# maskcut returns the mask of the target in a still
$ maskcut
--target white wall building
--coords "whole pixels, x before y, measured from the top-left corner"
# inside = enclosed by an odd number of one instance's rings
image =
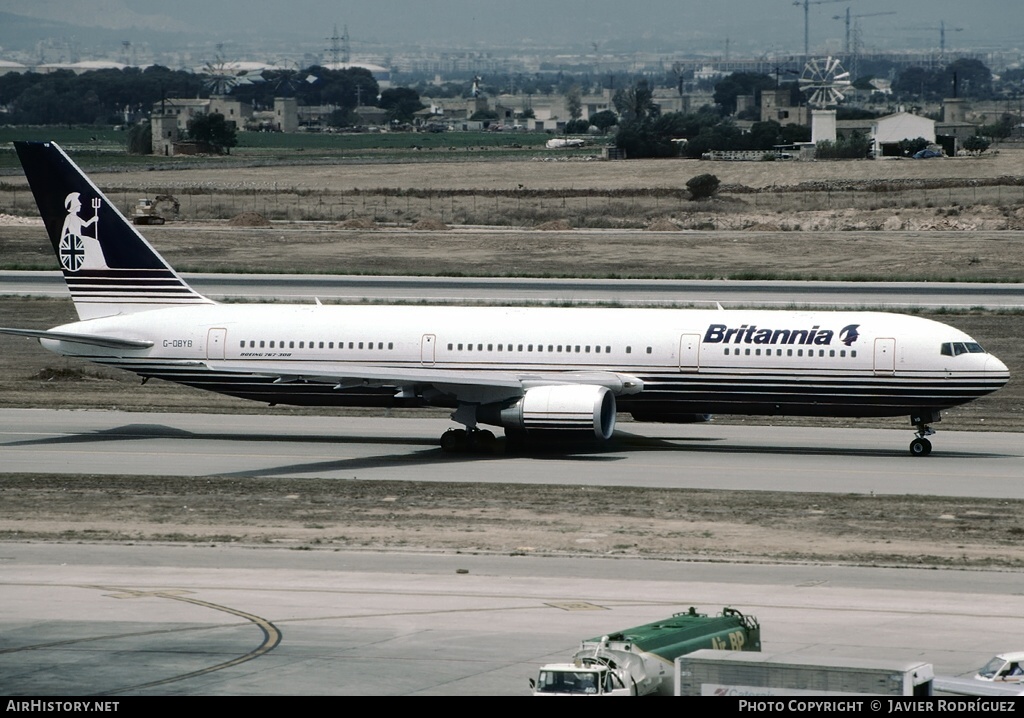
[[[901,111],[896,113],[879,118],[872,123],[872,134],[874,157],[880,157],[886,153],[886,145],[891,148],[887,151],[892,154],[891,147],[905,139],[912,140],[920,137],[925,139],[930,143],[936,143],[935,121],[924,117]]]

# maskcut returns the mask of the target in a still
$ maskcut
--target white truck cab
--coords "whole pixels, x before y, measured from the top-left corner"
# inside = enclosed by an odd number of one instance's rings
[[[981,668],[975,676],[977,680],[1012,683],[1024,683],[1024,652],[1013,652],[996,655]]]

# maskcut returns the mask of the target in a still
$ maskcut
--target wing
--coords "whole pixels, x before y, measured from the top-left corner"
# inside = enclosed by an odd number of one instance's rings
[[[518,398],[531,388],[539,386],[582,384],[606,387],[616,395],[637,393],[643,390],[643,381],[631,375],[613,372],[535,372],[464,370],[424,367],[387,366],[329,362],[222,361],[208,360],[205,364],[213,371],[275,377],[277,381],[307,381],[336,384],[338,389],[360,386],[394,386],[399,390],[415,390],[431,387],[464,403],[485,404]]]
[[[0,334],[6,334],[41,339],[45,339],[118,349],[145,349],[153,346],[153,342],[146,340],[134,340],[100,335],[84,334],[46,330],[37,330],[10,328],[0,328]]]

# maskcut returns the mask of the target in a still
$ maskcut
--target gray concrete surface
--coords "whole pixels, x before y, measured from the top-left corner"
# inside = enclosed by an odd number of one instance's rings
[[[35,409],[0,409],[0,472],[98,473],[102,474],[282,476],[437,481],[471,481],[613,485],[696,488],[1024,498],[1024,439],[1016,433],[939,431],[932,439],[935,450],[929,458],[911,457],[907,448],[914,434],[910,428],[887,430],[749,426],[707,424],[673,425],[622,422],[611,442],[602,445],[588,444],[533,454],[488,455],[444,454],[438,447],[438,437],[453,424],[445,420],[372,417],[306,417],[275,415],[158,414],[108,411],[58,411]]]
[[[8,543],[0,546],[0,695],[526,695],[528,681],[542,663],[569,657],[580,639],[662,618],[692,606],[712,613],[729,604],[760,619],[765,650],[930,661],[938,674],[967,675],[998,650],[1019,649],[1016,637],[1024,635],[1024,604],[1018,573],[927,571],[815,566],[776,566],[592,559],[587,561],[524,557],[295,551],[217,546],[134,546]]]

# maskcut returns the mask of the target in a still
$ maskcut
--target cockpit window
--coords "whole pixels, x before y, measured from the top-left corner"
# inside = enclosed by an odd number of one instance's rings
[[[975,342],[948,342],[941,345],[941,354],[944,356],[956,356],[967,353],[985,353],[981,345]]]

